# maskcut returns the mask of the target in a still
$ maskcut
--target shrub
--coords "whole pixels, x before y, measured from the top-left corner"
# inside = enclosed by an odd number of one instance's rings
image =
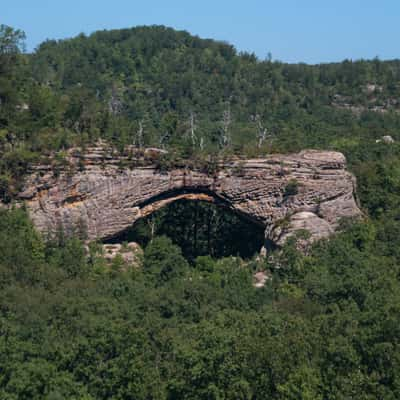
[[[284,197],[294,196],[294,195],[298,194],[299,184],[297,180],[295,179],[290,179],[286,185],[284,189]]]
[[[157,287],[170,280],[183,275],[188,268],[188,264],[183,256],[180,248],[172,243],[171,239],[165,236],[157,237],[146,247],[144,257],[144,271],[153,277]]]

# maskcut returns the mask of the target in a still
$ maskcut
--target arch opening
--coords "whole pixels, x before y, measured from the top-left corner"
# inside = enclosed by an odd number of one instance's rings
[[[109,243],[136,242],[145,247],[153,237],[166,235],[176,244],[181,247],[183,254],[189,261],[193,261],[198,256],[209,255],[215,258],[230,256],[239,256],[247,260],[258,253],[264,245],[264,227],[260,224],[251,220],[229,208],[223,201],[208,193],[195,193],[191,192],[181,193],[171,196],[163,196],[143,205],[142,212],[143,217],[138,220],[130,227],[104,242]]]

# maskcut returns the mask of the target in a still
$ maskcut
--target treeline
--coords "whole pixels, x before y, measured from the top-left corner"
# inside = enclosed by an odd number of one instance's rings
[[[74,144],[90,143],[102,137],[121,147],[130,144],[216,151],[222,148],[240,152],[251,152],[277,150],[290,151],[306,147],[342,147],[386,134],[397,136],[399,125],[400,61],[363,60],[321,65],[287,64],[277,61],[257,59],[253,54],[239,53],[230,44],[194,37],[187,33],[159,26],[96,32],[89,36],[81,35],[73,39],[43,42],[32,54],[21,53],[24,33],[2,26],[0,33],[0,50],[1,64],[0,77],[2,81],[0,121],[0,145],[5,149],[20,147],[35,154],[53,149],[61,149]]]

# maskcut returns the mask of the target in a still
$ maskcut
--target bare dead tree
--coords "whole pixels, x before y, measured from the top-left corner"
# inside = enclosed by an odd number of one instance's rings
[[[232,121],[230,102],[228,102],[227,107],[223,112],[222,116],[221,125],[221,134],[220,139],[221,147],[227,147],[231,142],[230,128]]]
[[[202,137],[200,137],[199,146],[200,150],[203,150],[204,148],[204,138]]]
[[[162,222],[168,210],[164,209],[160,209],[157,214],[151,214],[149,217],[146,222],[150,232],[150,241],[152,242],[159,230],[162,226]]]
[[[193,111],[192,112],[191,110],[189,119],[190,129],[190,136],[193,148],[195,146],[197,137],[196,136],[195,129],[196,131],[195,115]]]
[[[143,120],[139,120],[139,126],[136,134],[136,138],[137,144],[140,149],[143,148],[144,144],[144,129]]]
[[[121,113],[123,108],[122,94],[124,89],[122,88],[118,88],[116,84],[113,84],[111,91],[111,95],[110,98],[108,102],[108,106],[109,112],[113,115],[117,115]]]
[[[271,137],[272,136],[264,125],[259,114],[258,114],[251,116],[251,120],[256,124],[257,130],[257,147],[260,148],[266,140],[266,139]]]
[[[148,226],[150,230],[150,242],[152,242],[155,236],[157,226],[157,222],[153,215],[151,215],[151,216],[147,221]]]
[[[212,228],[213,226],[217,226],[216,224],[216,220],[217,212],[215,207],[213,207],[209,209],[207,217],[207,249],[209,254],[214,255],[213,253],[212,244]]]
[[[257,147],[260,148],[265,141],[268,135],[268,131],[267,130],[263,125],[261,120],[259,119],[257,123],[258,129],[258,140]]]

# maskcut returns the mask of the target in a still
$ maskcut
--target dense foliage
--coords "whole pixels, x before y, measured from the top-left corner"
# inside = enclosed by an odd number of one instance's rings
[[[0,398],[9,400],[56,399],[283,399],[309,400],[374,399],[396,400],[400,395],[400,145],[374,141],[386,133],[399,140],[400,115],[398,109],[400,63],[375,60],[311,66],[258,60],[251,54],[238,54],[231,46],[162,27],[148,27],[83,35],[71,40],[45,42],[32,54],[21,54],[24,34],[4,26],[0,27],[0,196],[10,202],[29,163],[50,152],[76,144],[87,145],[102,136],[119,148],[125,144],[164,146],[185,156],[194,152],[240,151],[255,154],[272,150],[291,151],[306,147],[321,147],[343,150],[358,179],[358,195],[366,216],[363,222],[352,224],[343,221],[343,232],[314,246],[308,255],[301,255],[292,241],[267,260],[243,260],[238,257],[214,258],[203,254],[209,252],[218,257],[226,254],[225,245],[238,249],[248,241],[250,227],[241,230],[233,218],[220,214],[210,222],[210,209],[179,203],[170,209],[176,223],[172,227],[166,215],[160,215],[155,236],[142,226],[140,232],[147,244],[141,268],[127,268],[118,257],[108,265],[94,242],[88,251],[77,238],[58,237],[54,242],[44,240],[34,229],[24,209],[0,210]],[[265,269],[272,277],[262,289],[252,287],[252,274]],[[288,193],[296,193],[296,182],[287,187]],[[187,260],[172,239],[182,245]]]
[[[79,241],[71,239],[60,244],[44,243],[34,231],[23,210],[3,211],[0,216],[0,397],[6,399],[208,399],[212,398],[237,399],[341,399],[346,398],[379,399],[397,399],[400,395],[399,371],[400,367],[400,289],[399,274],[400,222],[397,209],[397,219],[382,218],[378,221],[354,225],[330,240],[319,243],[307,257],[299,254],[291,242],[267,264],[262,261],[244,262],[237,258],[212,259],[208,256],[198,257],[191,266],[167,237],[157,237],[146,247],[142,269],[120,269],[117,262],[110,268],[98,257],[87,257]],[[252,273],[259,268],[268,268],[273,277],[262,290],[251,287]]]

